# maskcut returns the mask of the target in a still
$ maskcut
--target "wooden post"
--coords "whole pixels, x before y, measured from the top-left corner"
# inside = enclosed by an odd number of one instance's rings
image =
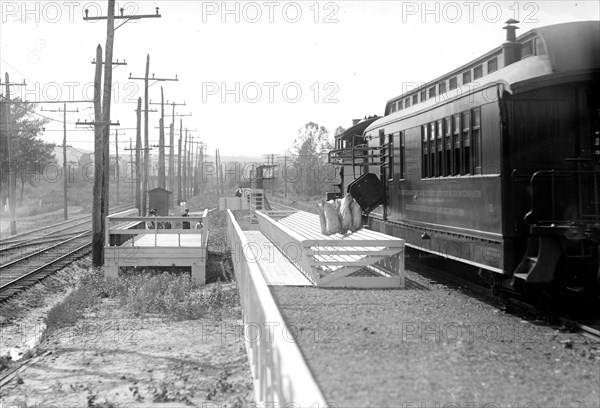
[[[101,180],[102,181],[101,200],[101,212],[100,217],[102,238],[104,234],[105,220],[109,213],[109,181],[110,177],[109,152],[110,123],[112,82],[112,65],[114,37],[114,13],[116,0],[109,0],[108,5],[107,32],[104,67],[104,86],[102,104],[102,120],[102,159],[101,164],[104,175]],[[104,250],[103,241],[99,247],[100,253],[99,259],[101,262],[99,266],[104,264],[103,254]]]
[[[188,154],[188,131],[186,127],[184,143],[183,156],[183,201],[187,201],[188,194],[187,185],[187,168],[188,164],[187,160]]]
[[[173,103],[172,122],[170,126],[170,132],[169,155],[169,163],[168,167],[169,181],[169,190],[174,194],[171,194],[171,207],[174,207],[175,188],[174,183],[175,178],[174,169],[174,130],[175,122],[174,124],[175,112],[175,103]]]
[[[133,165],[134,162],[133,157],[133,150],[132,139],[130,138],[129,148],[130,154],[130,166],[131,170],[130,174],[131,190],[131,199],[134,199],[135,195],[135,191],[134,178],[135,177]]]
[[[118,143],[118,129],[115,129],[115,134],[116,156],[116,167],[115,171],[116,183],[116,204],[119,205],[120,201],[120,182],[121,184],[120,175],[119,155],[118,150],[119,150]]]
[[[141,97],[138,97],[137,112],[136,145],[136,156],[135,165],[136,177],[135,182],[136,186],[135,199],[136,206],[138,209],[138,215],[142,215],[141,192],[142,187],[141,170],[141,151],[142,147],[141,136]]]
[[[182,120],[180,120],[180,131],[178,147],[178,202],[179,200],[178,206],[182,201],[182,178],[181,180],[182,174],[181,162],[182,144]]]
[[[166,188],[165,166],[164,147],[164,96],[163,87],[161,87],[161,117],[159,121],[159,153],[158,176],[158,186],[162,188]]]
[[[149,173],[149,126],[148,122],[149,120],[148,115],[149,113],[148,84],[150,57],[148,53],[147,58],[145,76],[145,93],[144,126],[144,172],[142,194],[142,208],[141,215],[146,216],[147,206],[148,181]]]
[[[6,119],[7,151],[8,164],[9,198],[9,212],[11,235],[17,235],[16,218],[16,167],[13,162],[12,142],[11,113],[10,81],[8,72],[5,73],[6,97],[7,102],[5,107]]]
[[[66,103],[63,104],[64,109],[63,116],[63,187],[64,209],[63,214],[64,220],[68,220],[68,200],[67,187],[68,189],[67,182],[68,176],[67,157],[67,153],[66,149],[67,145],[66,115],[67,111],[66,107]]]
[[[101,86],[102,64],[102,47],[98,44],[96,54],[95,80],[94,83],[94,108],[95,118],[94,131],[95,135],[94,144],[94,178],[93,195],[92,218],[92,229],[93,233],[92,240],[92,262],[94,266],[102,266],[102,261],[104,240],[102,213],[101,209],[102,205],[102,180],[104,176],[102,170],[102,155],[101,116],[101,98],[100,94]]]

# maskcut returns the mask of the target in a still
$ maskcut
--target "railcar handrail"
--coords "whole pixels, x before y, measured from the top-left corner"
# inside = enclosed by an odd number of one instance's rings
[[[594,170],[562,170],[550,169],[536,171],[530,177],[529,182],[531,194],[530,199],[531,209],[524,217],[525,223],[530,226],[541,225],[562,225],[566,224],[583,225],[600,222],[600,195],[599,186],[600,171]],[[548,204],[550,208],[548,215]]]
[[[328,152],[328,164],[337,164],[357,166],[376,165],[381,164],[375,160],[379,160],[381,156],[381,146],[369,146],[365,144],[361,144],[353,147],[342,149],[333,149]],[[361,162],[357,162],[357,160],[362,160]]]

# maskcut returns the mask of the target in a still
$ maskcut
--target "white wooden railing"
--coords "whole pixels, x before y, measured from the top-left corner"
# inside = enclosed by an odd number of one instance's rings
[[[284,406],[322,408],[328,406],[295,341],[290,341],[290,334],[257,263],[256,263],[251,254],[247,260],[245,254],[249,244],[244,233],[237,223],[232,212],[228,209],[228,234],[235,274],[243,311],[244,334],[247,352],[254,381],[256,403],[260,406],[269,406],[273,404]]]
[[[169,234],[188,235],[197,235],[204,234],[203,244],[207,239],[207,228],[195,229],[194,227],[197,222],[201,222],[205,227],[208,211],[206,208],[202,214],[198,216],[192,215],[188,217],[174,216],[146,216],[148,217],[115,215],[106,217],[105,244],[107,247],[112,245],[110,238],[111,236],[120,235],[134,236],[141,235],[155,235],[155,243],[157,243],[157,235]],[[142,223],[144,224],[144,229],[132,229],[133,225]],[[183,229],[183,222],[189,223],[189,228]],[[168,222],[172,228],[165,228]]]

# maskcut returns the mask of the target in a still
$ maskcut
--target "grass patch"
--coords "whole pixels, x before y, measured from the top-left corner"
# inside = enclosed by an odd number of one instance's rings
[[[143,316],[149,314],[157,314],[176,321],[206,318],[221,320],[225,318],[241,318],[241,310],[238,293],[235,284],[219,282],[207,285],[193,284],[189,275],[143,269],[115,279],[105,279],[101,268],[97,269],[90,268],[81,278],[80,284],[61,302],[49,310],[46,320],[47,334],[64,327],[74,325],[93,306],[99,304],[103,298],[113,299],[118,306],[135,316]]]
[[[207,285],[198,285],[193,283],[188,275],[182,275],[165,272],[134,274],[112,281],[108,290],[110,298],[116,298],[121,306],[136,316],[141,316],[145,314],[160,314],[175,320],[184,320],[206,318],[221,319],[227,317],[238,317],[240,313],[239,298],[235,284],[224,284],[219,282]]]

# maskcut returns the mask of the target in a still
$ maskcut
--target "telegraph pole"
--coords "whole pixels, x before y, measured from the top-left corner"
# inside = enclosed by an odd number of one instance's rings
[[[134,176],[134,171],[133,167],[131,167],[131,175],[130,173],[131,181],[131,198],[135,197],[135,191],[133,191],[138,189],[136,187],[134,190],[134,182],[133,184]],[[130,137],[129,141],[130,159],[130,166],[134,166],[133,165],[134,161],[133,160],[133,155],[132,140]],[[136,163],[136,168],[137,166],[137,161]],[[137,183],[137,178],[136,180],[136,185]],[[137,201],[136,199],[136,203],[137,205]]]
[[[115,172],[117,188],[116,189],[116,199],[117,205],[119,205],[120,199],[120,181],[121,183],[120,176],[119,162],[118,141],[118,129],[115,129],[115,134],[116,156],[116,168]]]
[[[164,96],[163,87],[161,87],[161,117],[159,121],[160,130],[159,131],[159,183],[159,187],[166,188],[165,165],[164,158],[165,160],[164,143]]]
[[[102,240],[104,231],[102,195],[103,191],[104,176],[102,171],[103,149],[101,129],[100,123],[101,119],[101,99],[100,95],[102,66],[102,49],[100,45],[97,46],[95,77],[94,88],[94,104],[95,118],[94,131],[95,135],[94,152],[94,176],[93,199],[92,224],[93,235],[92,240],[92,260],[94,266],[103,266],[103,255]]]
[[[172,105],[172,121],[171,126],[169,126],[170,145],[169,152],[168,175],[168,188],[172,193],[174,190],[174,125],[175,116],[191,116],[191,114],[187,115],[175,115],[175,106],[186,106],[185,102],[182,104],[174,102],[170,102],[167,100],[166,105]],[[164,129],[166,129],[164,118],[164,104],[163,89],[161,86],[161,103],[150,103],[150,105],[161,105],[161,112],[162,124],[159,124],[159,145],[164,145]],[[159,150],[159,181],[162,173],[162,183],[161,187],[166,188],[166,180],[164,162],[164,155],[165,157],[164,149]],[[174,200],[174,194],[172,194],[170,199]],[[161,151],[163,159],[160,159]]]
[[[101,64],[102,58],[102,49],[98,45],[96,59],[96,72],[94,97],[95,113],[95,170],[94,198],[93,213],[92,260],[94,266],[102,266],[104,262],[103,255],[105,218],[108,214],[108,173],[110,119],[110,113],[112,78],[112,62],[115,29],[114,25],[115,19],[125,19],[124,25],[128,20],[147,18],[159,18],[158,7],[156,9],[156,15],[138,15],[124,16],[122,7],[120,16],[115,16],[115,0],[108,0],[108,16],[89,17],[87,8],[85,12],[84,21],[107,19],[107,32],[103,99],[101,107],[100,98]]]
[[[68,220],[68,190],[67,181],[68,177],[67,158],[67,139],[66,116],[67,112],[74,113],[79,112],[79,109],[75,110],[67,111],[66,107],[66,103],[64,103],[62,113],[63,111],[63,130],[64,134],[63,139],[63,188],[64,210],[63,214],[64,216],[64,220]],[[51,112],[61,112],[60,108],[59,110],[45,110]]]
[[[170,81],[179,81],[176,75],[175,79],[163,78],[156,78],[153,73],[152,78],[149,77],[150,54],[147,55],[145,77],[132,77],[131,72],[129,79],[134,80],[144,80],[145,91],[144,128],[144,142],[145,146],[144,157],[144,177],[142,191],[142,214],[144,217],[146,213],[147,203],[148,180],[149,174],[149,138],[148,131],[149,133],[148,113],[150,112],[149,107],[149,100],[148,96],[149,92],[149,85],[148,84],[149,80],[155,81],[152,85],[157,82]]]
[[[183,195],[184,201],[187,201],[188,194],[187,193],[187,181],[188,183],[187,176],[187,169],[188,163],[187,159],[188,151],[188,130],[186,127],[185,131],[185,135],[183,153]]]
[[[145,147],[142,147],[141,132],[141,96],[138,100],[138,109],[136,109],[137,116],[136,152],[137,178],[136,182],[138,186],[137,190],[136,203],[140,216],[144,216],[146,209],[147,185],[147,178],[148,176],[146,168],[146,163],[148,163],[148,157],[147,152],[152,149],[149,148],[147,134],[145,136]],[[142,110],[146,113],[157,112],[157,110],[150,109]],[[144,157],[140,156],[142,151],[144,151]]]
[[[171,104],[172,106],[172,122],[170,128],[170,145],[169,168],[169,187],[170,191],[174,192],[174,187],[175,189],[174,182],[175,179],[174,174],[174,157],[173,159],[174,151],[174,131],[175,121],[174,123],[175,117],[175,106],[179,105],[184,106],[186,105],[185,100],[183,104],[177,104],[174,100]],[[172,204],[172,208],[174,205],[174,193],[171,196]],[[179,116],[185,116],[184,114]]]
[[[138,215],[142,215],[143,211],[141,205],[141,180],[140,176],[141,174],[140,169],[141,159],[140,155],[141,143],[141,97],[139,97],[138,100],[136,115],[137,119],[136,138],[136,183],[136,190],[135,197],[136,206],[138,209]]]
[[[181,177],[182,175],[181,170],[181,159],[182,137],[182,121],[180,118],[180,130],[179,134],[178,153],[178,196],[177,194],[179,204],[180,206],[182,201],[182,188],[181,181],[182,183]]]
[[[16,174],[17,168],[13,162],[12,141],[12,133],[11,124],[12,120],[11,113],[11,109],[10,86],[25,86],[24,81],[22,84],[10,83],[9,75],[7,71],[5,74],[5,92],[6,104],[5,108],[6,116],[6,126],[7,148],[8,169],[9,175],[9,212],[11,235],[17,235],[16,216]]]

